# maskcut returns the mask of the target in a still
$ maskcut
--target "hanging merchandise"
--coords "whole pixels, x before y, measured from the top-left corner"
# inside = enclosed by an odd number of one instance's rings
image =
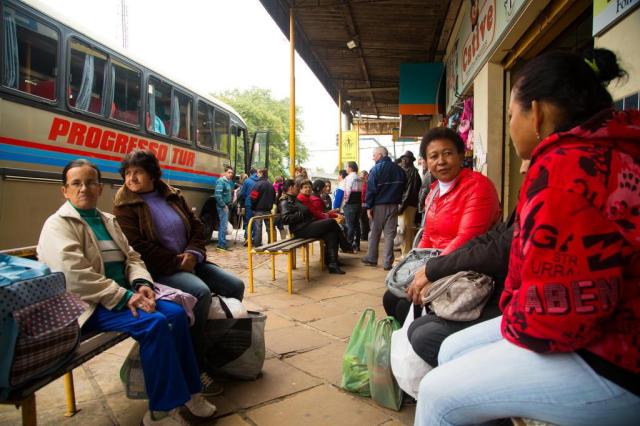
[[[465,143],[465,146],[468,151],[474,148],[468,145],[468,140],[469,132],[472,128],[473,122],[473,97],[468,97],[470,98],[465,99],[463,105],[463,109],[458,130],[458,132],[462,138]]]

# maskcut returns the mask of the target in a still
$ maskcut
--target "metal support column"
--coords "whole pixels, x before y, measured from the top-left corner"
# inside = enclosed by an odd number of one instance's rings
[[[290,165],[290,177],[293,178],[295,174],[295,122],[295,52],[294,35],[295,31],[294,18],[294,11],[292,7],[290,10],[290,87],[290,112],[289,117],[290,121],[289,132],[289,143]]]

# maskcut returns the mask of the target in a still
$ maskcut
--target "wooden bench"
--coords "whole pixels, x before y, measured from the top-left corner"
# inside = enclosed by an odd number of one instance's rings
[[[65,416],[69,417],[74,415],[79,411],[76,404],[72,370],[129,337],[128,333],[104,332],[102,333],[82,333],[80,344],[67,362],[55,371],[43,377],[34,380],[12,391],[7,399],[0,401],[0,404],[11,404],[22,409],[22,424],[28,426],[35,426],[37,422],[37,416],[35,392],[64,375],[64,383],[67,407]],[[36,259],[36,248],[36,246],[0,251],[0,253],[5,254]]]
[[[324,270],[324,249],[323,240],[316,238],[298,238],[292,237],[277,241],[272,241],[256,248],[252,244],[251,232],[255,219],[262,219],[265,223],[268,219],[269,225],[269,236],[271,241],[274,237],[274,220],[280,215],[276,214],[254,216],[249,220],[247,228],[248,242],[247,246],[249,277],[249,292],[254,293],[253,262],[253,255],[271,255],[271,264],[272,280],[275,281],[275,256],[280,255],[287,255],[288,259],[287,264],[288,292],[291,294],[293,290],[293,269],[296,269],[296,259],[295,252],[297,248],[303,248],[303,260],[306,266],[305,277],[309,281],[309,265],[310,261],[309,250],[309,245],[317,241],[320,241],[320,264],[321,270]]]

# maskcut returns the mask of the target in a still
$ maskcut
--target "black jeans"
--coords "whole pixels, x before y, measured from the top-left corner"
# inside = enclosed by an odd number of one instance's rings
[[[394,317],[402,326],[408,314],[409,310],[412,306],[412,304],[408,299],[399,297],[387,290],[383,296],[383,306],[387,315]]]
[[[326,255],[328,263],[337,263],[338,247],[340,240],[340,235],[342,232],[336,221],[332,219],[324,219],[314,221],[303,227],[294,231],[295,237],[310,238],[322,238],[326,247]]]
[[[343,208],[346,223],[347,231],[347,241],[353,246],[359,248],[360,246],[361,233],[360,224],[360,217],[362,212],[362,208],[361,204],[345,204]]]
[[[367,241],[370,230],[370,226],[369,219],[367,213],[367,209],[363,208],[362,208],[360,216],[360,220],[361,240],[363,241]]]

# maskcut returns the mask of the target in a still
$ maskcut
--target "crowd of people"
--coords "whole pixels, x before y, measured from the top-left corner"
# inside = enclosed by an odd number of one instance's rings
[[[640,413],[640,266],[640,112],[615,110],[606,84],[625,75],[611,51],[596,49],[587,59],[570,53],[547,53],[526,63],[514,80],[509,107],[511,137],[526,174],[516,209],[504,223],[496,187],[483,175],[463,167],[464,144],[456,132],[443,127],[430,130],[422,138],[419,154],[428,172],[416,170],[414,153],[407,151],[396,165],[383,146],[373,150],[374,165],[368,174],[351,161],[340,172],[332,200],[330,181],[310,179],[305,169],[297,168],[294,178],[277,178],[271,184],[267,169],[252,170],[237,183],[230,167],[218,181],[214,195],[219,219],[218,250],[230,250],[225,239],[229,214],[243,215],[245,226],[252,217],[280,212],[274,232],[287,228],[291,236],[322,238],[326,247],[326,261],[329,273],[344,274],[338,254],[360,252],[361,241],[368,240],[368,249],[361,261],[368,266],[378,266],[380,237],[384,234],[381,267],[390,271],[395,261],[393,242],[399,225],[403,235],[402,256],[412,250],[415,230],[423,226],[418,246],[441,251],[417,271],[403,298],[388,292],[383,297],[384,309],[401,323],[407,319],[412,305],[421,305],[433,282],[460,271],[473,270],[493,277],[495,288],[480,317],[472,321],[450,321],[430,312],[412,321],[407,336],[416,354],[433,368],[420,380],[415,425],[483,423],[510,417],[527,417],[558,424],[634,424]],[[71,161],[62,171],[62,193],[67,201],[45,222],[38,245],[39,260],[65,274],[69,289],[90,305],[79,319],[84,330],[128,332],[138,343],[150,406],[142,424],[179,424],[177,408],[184,406],[196,417],[211,417],[217,408],[203,397],[224,391],[211,379],[203,358],[204,327],[213,293],[243,300],[244,284],[240,279],[207,260],[202,225],[178,190],[163,181],[159,161],[150,151],[134,150],[123,159],[120,170],[124,183],[115,196],[113,215],[96,208],[102,189],[100,169],[86,160]],[[195,296],[195,307],[185,307],[157,298],[157,282]],[[258,220],[247,238],[255,245],[262,245],[262,221]],[[193,314],[195,323],[189,328],[188,312]]]

